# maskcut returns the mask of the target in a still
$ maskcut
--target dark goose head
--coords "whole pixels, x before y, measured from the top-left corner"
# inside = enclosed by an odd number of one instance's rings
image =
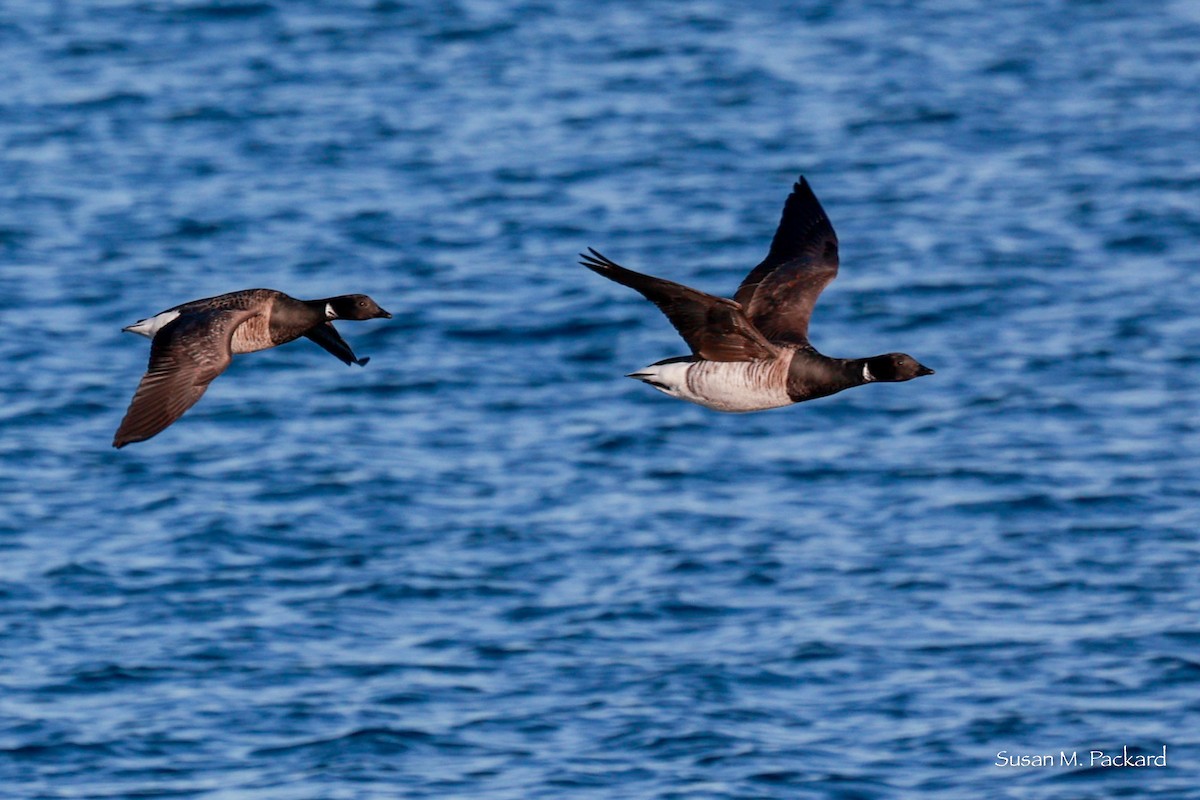
[[[330,309],[334,315],[330,319],[363,320],[378,318],[392,318],[391,314],[383,309],[369,296],[361,294],[352,294],[331,298],[326,301],[327,314]]]
[[[917,377],[934,374],[934,370],[924,366],[911,356],[903,353],[892,353],[873,357],[865,360],[865,368],[863,377],[868,380],[883,382],[901,382],[910,380]]]

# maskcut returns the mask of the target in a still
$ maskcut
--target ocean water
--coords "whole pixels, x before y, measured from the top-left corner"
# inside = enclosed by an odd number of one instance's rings
[[[9,1],[0,6],[0,360],[0,797],[269,799],[448,798],[1001,798],[1200,797],[1200,434],[1200,260],[1200,14],[1195,3],[1049,2],[431,2]],[[791,183],[806,174],[842,238],[842,273],[818,304],[811,336],[831,356],[909,351],[938,374],[752,415],[725,415],[677,402],[621,375],[686,348],[652,305],[574,264],[588,245],[627,265],[727,296],[765,252]],[[115,452],[109,441],[145,366],[149,344],[119,328],[184,300],[260,285],[308,298],[367,291],[396,318],[339,326],[368,367],[349,369],[306,341],[240,358],[185,418],[155,439]],[[1167,768],[1091,768],[1088,752],[1157,754],[1167,746]],[[999,754],[1079,754],[1077,766],[996,767]]]

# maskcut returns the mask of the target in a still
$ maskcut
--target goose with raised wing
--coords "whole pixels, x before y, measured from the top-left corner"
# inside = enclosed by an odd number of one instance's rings
[[[836,277],[839,268],[838,241],[833,226],[803,175],[786,201],[781,221],[765,259],[748,274],[731,300],[708,294],[681,284],[626,269],[590,248],[579,263],[603,276],[638,291],[662,311],[690,348],[692,354],[661,360],[629,375],[671,396],[724,412],[747,412],[780,407],[828,395],[872,382],[900,382],[935,373],[908,354],[892,353],[856,359],[831,358],[818,352],[808,340],[809,320],[821,291]]]

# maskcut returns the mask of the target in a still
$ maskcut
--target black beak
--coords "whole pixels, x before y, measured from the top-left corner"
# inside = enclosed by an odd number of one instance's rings
[[[380,308],[378,312],[375,316],[377,318],[383,318],[390,319],[392,318],[392,314]]]
[[[929,368],[922,365],[919,370],[916,374],[919,376],[931,375],[936,374],[934,370]]]

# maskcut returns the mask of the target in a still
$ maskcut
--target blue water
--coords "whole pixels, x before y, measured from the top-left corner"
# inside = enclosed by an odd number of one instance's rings
[[[1200,433],[1200,269],[1200,11],[1195,3],[834,3],[172,2],[7,2],[0,6],[0,498],[0,798],[507,798],[997,798],[1200,797]],[[812,339],[832,356],[909,351],[938,374],[754,415],[722,415],[670,399],[621,374],[686,350],[663,317],[636,294],[577,267],[574,254],[592,245],[623,264],[727,295],[764,253],[790,185],[806,174],[842,238],[842,273],[817,306]],[[259,285],[307,298],[367,291],[397,318],[340,326],[368,368],[346,367],[306,341],[240,358],[183,420],[152,441],[115,452],[109,443],[147,360],[148,343],[119,328],[182,301]],[[1157,753],[1168,746],[1168,768],[1087,769],[1089,749]],[[995,767],[997,754],[1054,754],[1079,751],[1079,767]]]

